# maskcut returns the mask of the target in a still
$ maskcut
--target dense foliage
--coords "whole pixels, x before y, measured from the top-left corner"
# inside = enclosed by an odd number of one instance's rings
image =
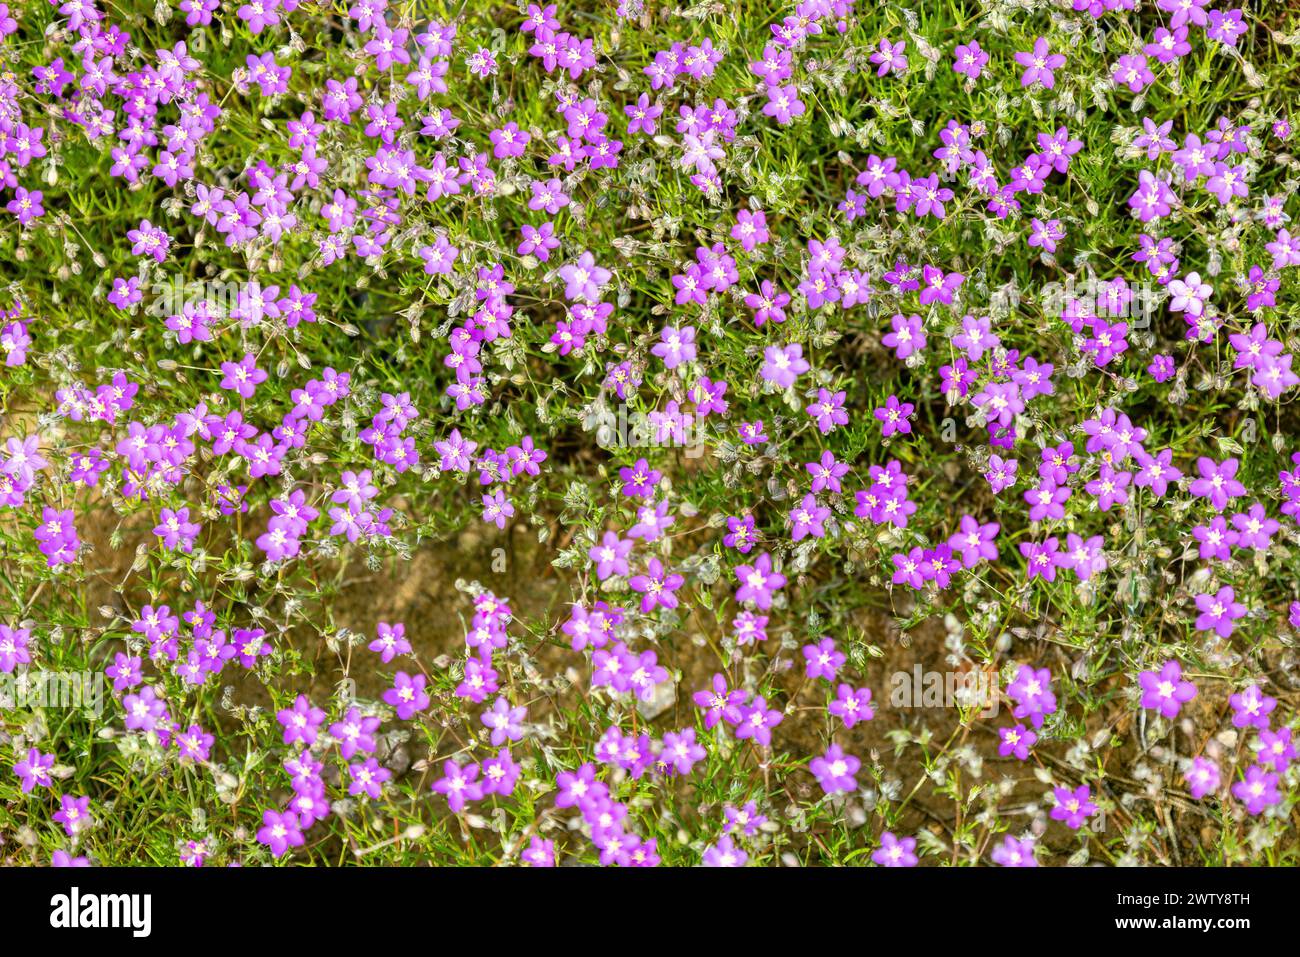
[[[251,0],[0,2],[0,269],[8,284],[0,337],[0,860],[8,863],[767,864],[1296,864],[1300,473],[1295,136],[1299,14],[1279,2],[1192,0],[933,0],[924,4],[604,1],[515,6],[494,2]]]

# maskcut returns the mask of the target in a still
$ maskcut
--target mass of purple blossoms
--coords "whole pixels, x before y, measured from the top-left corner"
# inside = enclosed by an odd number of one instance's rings
[[[83,668],[107,698],[83,742],[17,697],[0,710],[0,799],[11,822],[42,836],[0,848],[4,862],[175,864],[364,861],[645,866],[856,863],[1181,863],[1194,851],[1219,863],[1295,862],[1300,528],[1294,144],[1285,102],[1254,65],[1280,55],[1248,9],[1194,0],[1069,0],[1035,12],[981,2],[957,25],[849,0],[804,0],[742,31],[721,3],[672,14],[647,0],[608,0],[598,19],[561,3],[478,4],[432,16],[394,0],[183,0],[153,4],[37,0],[0,5],[0,242],[9,282],[0,316],[0,498],[7,590],[0,608],[0,677]],[[988,678],[985,700],[922,704],[898,693],[913,667]],[[146,781],[168,782],[174,847],[114,833],[156,814]],[[1242,91],[1205,113],[1183,103],[1207,72]]]

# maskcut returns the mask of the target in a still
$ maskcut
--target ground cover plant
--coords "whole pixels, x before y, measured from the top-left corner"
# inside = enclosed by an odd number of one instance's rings
[[[1192,0],[929,0],[917,3],[589,0],[541,5],[411,0],[13,0],[0,4],[0,414],[0,860],[6,864],[321,865],[1296,865],[1300,495],[1295,112],[1300,11],[1283,2]]]

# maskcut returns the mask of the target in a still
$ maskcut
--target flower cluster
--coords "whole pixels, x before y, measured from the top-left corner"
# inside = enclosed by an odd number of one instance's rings
[[[1283,25],[1252,31],[1252,14],[1198,0],[1075,0],[1046,12],[978,2],[959,18],[839,0],[796,0],[773,16],[706,3],[682,12],[611,0],[599,15],[558,3],[485,3],[437,13],[389,0],[181,0],[147,4],[39,0],[0,8],[0,246],[11,282],[0,317],[0,533],[7,589],[0,605],[0,672],[22,683],[53,669],[92,675],[104,697],[90,721],[52,721],[42,703],[18,699],[0,715],[0,800],[33,836],[14,854],[57,864],[122,863],[151,819],[168,822],[178,864],[326,861],[343,846],[359,861],[601,865],[825,863],[1179,863],[1191,845],[1219,864],[1295,860],[1295,634],[1300,631],[1300,453],[1297,449],[1295,163],[1285,102],[1262,78],[1295,70]],[[926,669],[949,688],[915,701]]]

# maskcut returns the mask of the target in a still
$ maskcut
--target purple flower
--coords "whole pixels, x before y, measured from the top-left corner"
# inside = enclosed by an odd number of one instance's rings
[[[1247,170],[1245,164],[1232,167],[1223,162],[1215,162],[1212,174],[1207,181],[1206,186],[1207,191],[1214,195],[1220,204],[1227,204],[1233,197],[1242,198],[1247,197],[1249,190],[1246,180]]]
[[[749,858],[744,850],[736,846],[730,835],[724,835],[718,839],[716,843],[705,849],[702,859],[702,864],[707,867],[744,867]]]
[[[514,506],[500,489],[494,492],[482,495],[481,499],[483,507],[482,516],[483,521],[495,525],[500,529],[504,529],[508,519],[515,515]]]
[[[809,491],[816,493],[827,490],[837,493],[842,491],[840,479],[849,473],[850,469],[849,464],[837,462],[833,453],[828,450],[823,452],[818,462],[809,462],[805,464],[805,469],[813,476]]]
[[[660,334],[661,341],[651,349],[651,353],[663,359],[665,368],[672,370],[684,363],[693,361],[696,357],[695,330],[693,326],[686,326],[680,329],[673,327],[665,327]]]
[[[1203,593],[1195,596],[1195,604],[1199,613],[1195,623],[1196,629],[1201,631],[1212,630],[1221,638],[1228,638],[1235,629],[1235,621],[1245,616],[1247,611],[1246,606],[1236,601],[1234,588],[1224,585],[1214,594]]]
[[[825,635],[819,642],[803,646],[802,652],[806,660],[806,676],[810,679],[822,678],[832,682],[847,659],[845,654],[837,650],[834,640]]]
[[[1252,683],[1239,692],[1230,696],[1229,702],[1234,711],[1233,726],[1237,728],[1254,727],[1261,730],[1269,727],[1269,716],[1277,706],[1277,699],[1264,694],[1257,684]]]
[[[1192,481],[1189,490],[1191,494],[1209,499],[1211,505],[1217,511],[1222,511],[1230,498],[1242,496],[1246,491],[1244,485],[1235,479],[1239,463],[1235,458],[1226,459],[1221,465],[1206,457],[1202,457],[1197,459],[1197,467],[1200,477]]]
[[[411,654],[412,646],[405,636],[405,628],[403,623],[391,624],[384,622],[379,622],[377,626],[377,639],[368,645],[368,649],[379,654],[382,662],[386,664],[392,661],[398,655]]]
[[[30,664],[31,660],[29,649],[30,630],[23,628],[13,628],[0,624],[0,673],[12,673],[19,664]]]
[[[552,178],[544,182],[539,180],[532,181],[530,185],[532,195],[528,202],[528,208],[535,211],[542,210],[553,216],[570,203],[570,197],[563,192],[561,180],[557,178]]]
[[[1212,559],[1226,562],[1230,557],[1230,548],[1238,543],[1238,532],[1228,528],[1226,520],[1221,516],[1216,516],[1207,524],[1195,526],[1192,530],[1193,537],[1200,542],[1199,555],[1202,559]]]
[[[908,61],[904,53],[906,42],[900,41],[892,44],[886,39],[880,39],[878,50],[870,55],[870,61],[878,66],[877,77],[883,77],[891,72],[903,73],[907,71]]]
[[[896,395],[891,394],[888,398],[885,405],[874,410],[872,415],[881,422],[882,436],[887,438],[897,433],[909,435],[911,431],[910,418],[914,410],[913,403],[900,403]]]
[[[399,720],[409,720],[416,713],[428,707],[430,699],[425,690],[426,678],[422,673],[412,676],[403,671],[399,671],[395,674],[393,687],[384,691],[382,697],[384,702],[395,708]]]
[[[362,762],[350,764],[348,768],[351,779],[348,788],[348,794],[355,797],[363,794],[376,801],[382,797],[384,783],[391,778],[391,772],[386,768],[380,766],[376,758],[371,757]]]
[[[1149,56],[1154,57],[1164,64],[1187,55],[1191,50],[1191,44],[1187,41],[1188,31],[1186,25],[1178,25],[1172,31],[1162,26],[1155,28],[1152,41],[1144,45],[1143,52]]]
[[[283,740],[286,745],[301,742],[306,746],[312,745],[317,737],[319,727],[325,719],[325,712],[313,706],[305,695],[299,694],[296,699],[293,708],[277,711],[277,719],[284,728]]]
[[[1087,540],[1072,532],[1067,534],[1067,544],[1065,550],[1060,552],[1054,557],[1054,561],[1061,567],[1072,569],[1081,581],[1087,581],[1108,567],[1108,562],[1103,553],[1104,538],[1100,535],[1091,536]]]
[[[936,302],[951,305],[959,288],[964,282],[966,277],[959,273],[946,273],[942,270],[927,265],[922,269],[923,280],[919,293],[919,301],[922,306]],[[922,215],[930,211],[932,206],[940,219],[943,215],[943,197],[937,195],[933,197],[928,194],[918,201],[917,214]],[[951,199],[951,191],[943,191],[949,193],[947,199]],[[926,190],[933,190],[932,183]]]
[[[925,348],[927,339],[923,331],[921,316],[914,314],[906,317],[896,313],[891,320],[892,332],[885,335],[881,340],[884,345],[895,350],[898,359],[905,359]]]
[[[90,823],[89,809],[90,797],[75,798],[65,794],[60,797],[60,810],[51,815],[52,820],[62,824],[68,837],[74,837]]]
[[[529,133],[520,129],[516,123],[508,122],[503,126],[493,130],[489,133],[489,139],[494,146],[493,155],[498,159],[502,159],[522,156],[531,138]],[[547,208],[553,214],[559,210]],[[567,202],[566,196],[563,202]]]
[[[1023,761],[1027,760],[1031,749],[1037,741],[1038,737],[1034,731],[1025,728],[1023,724],[1018,724],[1013,727],[1004,727],[997,729],[1000,740],[998,753],[1002,756],[1014,755],[1018,760]]]
[[[1183,477],[1183,473],[1172,465],[1172,449],[1164,449],[1153,456],[1139,448],[1134,454],[1140,469],[1133,481],[1134,486],[1149,488],[1157,498],[1163,497],[1171,483]]]
[[[763,365],[759,373],[764,380],[770,382],[782,389],[792,386],[797,377],[811,368],[809,364],[803,357],[802,347],[798,342],[783,346],[769,346],[765,349]]]
[[[839,745],[832,743],[823,755],[812,760],[809,766],[811,772],[828,795],[843,792],[851,792],[857,789],[857,781],[854,776],[861,766],[861,761],[857,757],[845,753]]]
[[[1028,242],[1029,247],[1039,247],[1047,252],[1054,253],[1058,243],[1065,235],[1065,231],[1059,219],[1053,219],[1045,222],[1037,218],[1031,218],[1031,232]]]
[[[766,552],[762,552],[751,565],[743,564],[736,567],[734,571],[739,583],[736,593],[736,600],[743,603],[751,601],[763,611],[771,607],[774,593],[782,588],[786,583],[785,576],[772,570],[771,556]]]
[[[1031,522],[1039,522],[1045,519],[1063,519],[1065,515],[1064,505],[1072,495],[1072,490],[1065,486],[1055,486],[1048,480],[1044,480],[1038,487],[1025,492],[1023,498],[1029,506],[1028,517]]]
[[[345,759],[349,759],[359,752],[373,753],[377,747],[374,735],[380,725],[380,718],[373,716],[363,716],[354,705],[348,711],[341,721],[330,724],[330,734],[339,744],[341,756]]]
[[[480,800],[484,795],[482,782],[477,781],[480,769],[477,763],[472,762],[462,766],[453,759],[447,759],[443,766],[443,776],[431,785],[431,789],[446,796],[450,809],[455,813],[461,813],[467,802]]]
[[[562,808],[584,805],[607,795],[609,790],[604,783],[595,780],[595,766],[589,763],[583,763],[576,772],[560,772],[556,778],[557,793],[555,799],[555,807]]]
[[[1136,210],[1141,221],[1147,223],[1154,219],[1168,215],[1177,199],[1169,186],[1168,181],[1163,175],[1158,177],[1147,169],[1139,171],[1139,187],[1130,197],[1128,201],[1129,206]]]
[[[554,840],[543,840],[540,836],[534,835],[528,847],[519,853],[526,866],[533,867],[555,867],[555,851]]]
[[[999,337],[991,333],[991,321],[989,317],[977,317],[968,314],[962,318],[960,333],[952,338],[952,344],[965,352],[967,358],[973,361],[979,360],[985,352],[996,348],[1000,343]]]
[[[756,835],[767,821],[766,816],[758,812],[757,804],[753,801],[748,801],[743,808],[737,809],[729,804],[724,807],[725,822],[724,830],[729,833],[738,830],[747,837],[752,837]]]
[[[1055,536],[1051,536],[1042,542],[1023,542],[1018,547],[1021,554],[1026,560],[1028,578],[1031,582],[1036,577],[1040,577],[1049,582],[1055,581],[1057,564],[1055,560],[1058,549],[1058,540]]]
[[[766,699],[757,695],[750,704],[740,706],[740,718],[735,727],[735,737],[740,740],[751,739],[767,748],[771,743],[771,729],[782,722],[784,716],[781,711],[769,708]]]
[[[267,380],[268,374],[263,370],[256,367],[256,358],[252,353],[248,353],[237,363],[226,361],[221,364],[222,377],[221,388],[234,391],[242,398],[247,399],[252,398],[257,385]]]
[[[828,712],[841,718],[846,728],[850,728],[860,721],[871,720],[875,715],[870,703],[873,694],[869,688],[854,689],[850,684],[840,683],[837,689],[837,698],[828,705]]]
[[[792,527],[792,540],[797,542],[810,535],[819,539],[825,535],[824,521],[831,516],[831,509],[818,504],[816,498],[812,493],[808,493],[798,505],[789,514]]]
[[[669,574],[657,557],[651,557],[648,562],[646,572],[631,578],[628,583],[629,587],[642,595],[640,610],[642,614],[648,614],[657,607],[663,607],[671,610],[678,606],[678,599],[674,593],[684,582],[684,577],[679,574]]]
[[[663,107],[651,103],[648,94],[642,93],[634,104],[625,105],[624,110],[629,119],[628,126],[628,135],[642,133],[648,136],[653,136],[656,131],[656,122],[663,112]]]
[[[1265,770],[1261,765],[1257,764],[1247,769],[1242,779],[1232,785],[1231,792],[1234,797],[1245,804],[1247,812],[1253,815],[1262,814],[1266,808],[1281,803],[1282,796],[1278,788],[1279,774]]]
[[[1044,161],[1059,173],[1067,172],[1071,158],[1083,148],[1083,141],[1071,138],[1067,128],[1062,125],[1053,134],[1037,133],[1037,143]]]
[[[5,209],[16,217],[20,225],[25,226],[44,215],[45,210],[42,204],[43,200],[43,192],[39,190],[30,190],[22,186],[16,186],[14,193],[14,198],[6,204]]]
[[[916,839],[912,837],[897,838],[892,832],[886,831],[881,834],[881,845],[871,855],[872,861],[880,866],[889,867],[912,867],[918,863],[918,858],[915,853]]]
[[[679,774],[686,774],[690,772],[694,764],[706,758],[706,749],[696,742],[696,733],[694,728],[688,728],[678,732],[668,732],[663,736],[660,760]]]
[[[1292,738],[1291,727],[1282,727],[1275,731],[1268,729],[1261,730],[1258,737],[1258,748],[1257,761],[1279,773],[1286,772],[1296,755],[1296,748]]]
[[[201,527],[198,523],[189,521],[189,508],[182,508],[175,510],[164,508],[160,514],[159,523],[153,530],[154,534],[162,539],[164,548],[174,548],[188,554],[192,549],[195,537],[199,534]]]
[[[488,695],[497,691],[499,687],[497,672],[491,666],[490,658],[481,658],[467,657],[464,666],[464,678],[454,691],[456,695],[476,703],[482,703]],[[428,703],[427,698],[418,710],[422,710]],[[417,676],[422,687],[423,676]]]
[[[760,644],[765,641],[767,637],[765,629],[769,620],[768,616],[761,616],[749,611],[742,611],[733,619],[732,628],[737,644],[742,647],[749,644]]]
[[[846,390],[833,393],[824,388],[819,388],[816,401],[808,405],[805,410],[814,420],[821,434],[826,435],[849,422],[849,415],[845,408]]]
[[[744,301],[747,308],[754,312],[754,321],[756,326],[760,327],[768,321],[783,323],[786,317],[783,307],[789,303],[791,296],[776,289],[770,280],[763,280],[760,284],[760,292],[747,294]]]
[[[1098,477],[1085,484],[1085,490],[1097,499],[1099,509],[1104,512],[1116,504],[1125,505],[1129,499],[1127,488],[1131,480],[1131,473],[1124,471],[1118,471],[1110,465],[1103,463],[1099,468]]]
[[[602,581],[613,575],[627,575],[629,570],[628,558],[635,544],[633,540],[619,537],[615,532],[607,531],[599,544],[592,546],[588,551],[588,556],[596,565],[596,575]],[[638,469],[644,460],[639,460]]]
[[[963,566],[970,569],[983,560],[993,561],[997,559],[999,552],[994,542],[1001,527],[996,523],[982,524],[969,515],[963,515],[959,522],[959,529],[949,538],[947,543],[954,552],[960,552]]]
[[[1032,838],[1017,839],[1008,834],[1004,836],[1002,844],[995,847],[991,853],[991,857],[995,864],[1006,867],[1037,867],[1038,863],[1035,857],[1036,844]]]
[[[1158,710],[1165,718],[1173,718],[1178,714],[1183,704],[1197,696],[1197,688],[1189,681],[1183,680],[1181,665],[1176,661],[1171,660],[1165,663],[1158,672],[1152,671],[1144,671],[1138,676],[1142,693],[1141,707]]]
[[[1055,82],[1054,71],[1064,65],[1066,59],[1065,55],[1051,53],[1047,38],[1039,37],[1035,42],[1031,51],[1015,53],[1014,58],[1016,63],[1025,68],[1020,80],[1021,87],[1029,87],[1037,83],[1048,89],[1054,88]]]
[[[1097,807],[1090,799],[1090,788],[1086,785],[1081,785],[1073,791],[1065,787],[1056,787],[1053,792],[1056,804],[1052,809],[1050,815],[1052,819],[1063,821],[1071,830],[1078,830],[1086,821],[1088,817],[1097,812]]]
[[[1017,703],[1012,715],[1018,719],[1030,718],[1035,729],[1042,728],[1045,717],[1057,711],[1056,697],[1051,689],[1051,673],[1046,668],[1035,671],[1030,665],[1021,665],[1015,678],[1007,687],[1006,694]]]
[[[1198,800],[1208,794],[1218,790],[1221,782],[1221,773],[1217,764],[1203,756],[1198,756],[1192,760],[1191,764],[1184,773],[1184,777],[1192,797]]]
[[[37,748],[30,748],[27,752],[26,756],[14,764],[13,771],[20,780],[22,793],[30,793],[36,786],[47,787],[52,787],[52,779],[50,771],[54,764],[55,758],[54,754],[42,754]]]
[[[721,720],[725,719],[729,724],[738,725],[743,717],[742,706],[749,695],[742,689],[729,689],[724,675],[718,673],[713,676],[711,688],[695,692],[692,699],[696,706],[705,710],[705,727],[710,730]]]
[[[780,125],[788,125],[793,122],[794,118],[803,115],[806,109],[805,105],[798,97],[797,87],[792,84],[786,86],[774,85],[769,85],[764,89],[769,101],[763,106],[762,111],[764,115],[775,118]]]
[[[1235,514],[1230,518],[1238,534],[1237,547],[1254,549],[1265,551],[1270,547],[1272,536],[1280,530],[1280,522],[1268,517],[1262,504],[1256,502],[1245,512]]]
[[[1112,73],[1112,79],[1116,86],[1127,86],[1131,93],[1139,93],[1156,78],[1150,69],[1146,55],[1139,53],[1121,56],[1114,67]]]
[[[1170,24],[1174,28],[1178,28],[1187,23],[1203,27],[1207,25],[1207,15],[1204,7],[1207,0],[1157,0],[1157,7],[1162,10],[1171,14]]]
[[[522,772],[522,767],[515,762],[509,748],[500,748],[494,757],[484,760],[481,767],[482,777],[481,782],[484,795],[495,794],[505,797],[512,794]]]
[[[953,68],[955,72],[965,75],[971,80],[978,79],[989,60],[989,56],[975,39],[968,44],[958,44],[954,50],[954,57]]]
[[[303,846],[305,842],[301,829],[298,815],[292,811],[278,812],[268,809],[263,813],[263,825],[256,834],[258,842],[268,846],[274,856],[279,857],[284,855],[290,848]]]
[[[741,243],[743,249],[747,252],[751,252],[759,245],[766,243],[770,239],[764,212],[760,210],[751,211],[746,209],[741,209],[737,214],[737,221],[730,231],[730,236]]]
[[[512,708],[504,697],[498,697],[490,710],[483,712],[480,718],[481,722],[491,730],[490,740],[492,745],[498,747],[507,741],[520,741],[523,736],[522,723],[527,713],[526,707],[520,706]]]
[[[145,685],[138,694],[124,695],[122,702],[126,715],[124,723],[128,730],[139,730],[147,733],[165,731],[170,721],[165,700],[158,697],[154,687]]]
[[[595,302],[599,301],[601,288],[613,277],[611,271],[596,265],[594,255],[589,251],[584,251],[576,262],[564,266],[558,271],[558,275],[565,283],[565,298],[572,301],[582,301]]]

